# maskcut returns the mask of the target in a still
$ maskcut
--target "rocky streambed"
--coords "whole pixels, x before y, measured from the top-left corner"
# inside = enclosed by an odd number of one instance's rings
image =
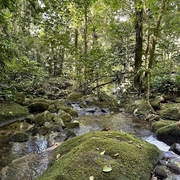
[[[178,163],[180,162],[179,155],[175,154],[171,151],[168,151],[169,147],[157,140],[155,135],[151,130],[151,122],[137,118],[126,113],[123,109],[119,109],[110,99],[106,99],[103,103],[97,103],[97,98],[88,96],[81,101],[77,101],[77,99],[61,100],[52,101],[36,100],[28,104],[30,113],[27,118],[22,118],[18,121],[7,125],[0,128],[0,157],[1,179],[4,180],[19,180],[27,179],[31,180],[36,178],[44,172],[54,160],[58,160],[60,155],[56,153],[56,157],[52,158],[52,154],[51,152],[63,142],[72,137],[81,135],[90,132],[95,132],[108,131],[124,132],[156,145],[164,154],[161,160],[158,167],[160,167],[156,173],[161,176],[161,179],[180,179],[179,172],[180,172]],[[12,136],[19,133],[23,134],[21,142],[11,139],[16,137]],[[9,111],[9,116],[14,116],[13,111]],[[29,135],[27,139],[24,133]],[[107,106],[107,101],[111,104]],[[33,112],[37,110],[41,112]],[[139,149],[141,147],[137,145]]]

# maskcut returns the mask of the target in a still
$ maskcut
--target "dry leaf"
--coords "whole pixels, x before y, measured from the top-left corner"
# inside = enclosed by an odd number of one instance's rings
[[[94,180],[94,176],[90,176],[89,179],[90,180]]]
[[[56,161],[58,161],[60,157],[60,154],[57,154],[56,157]]]
[[[113,155],[115,156],[113,157],[117,157],[119,154],[119,153],[117,153]]]
[[[105,150],[101,152],[100,155],[104,155],[105,154]]]
[[[112,171],[112,166],[110,165],[105,165],[103,168],[103,172],[106,172],[107,173]]]

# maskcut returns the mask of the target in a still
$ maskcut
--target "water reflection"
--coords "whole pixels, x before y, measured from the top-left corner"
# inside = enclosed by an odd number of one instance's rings
[[[31,137],[29,140],[29,141],[22,143],[17,143],[19,142],[12,143],[12,155],[13,153],[16,157],[20,157],[33,152],[40,153],[38,152],[43,152],[47,149],[47,145],[48,143],[45,137],[43,136],[38,135],[34,137]]]

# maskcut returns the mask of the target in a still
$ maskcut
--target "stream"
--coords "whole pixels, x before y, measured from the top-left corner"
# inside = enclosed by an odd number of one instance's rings
[[[44,136],[35,136],[30,138],[29,141],[22,143],[9,143],[8,139],[10,135],[17,131],[18,132],[28,128],[29,124],[24,121],[19,121],[21,122],[16,122],[4,127],[0,128],[0,171],[3,167],[3,171],[7,171],[5,167],[9,167],[14,170],[13,175],[11,171],[12,180],[25,180],[23,179],[29,180],[33,180],[47,168],[48,164],[47,141]],[[104,114],[99,115],[92,115],[89,111],[85,113],[79,106],[73,104],[73,108],[79,113],[78,121],[80,122],[80,128],[74,128],[73,130],[77,136],[88,132],[93,131],[113,130],[126,132],[143,139],[148,142],[157,146],[161,151],[166,152],[168,151],[170,147],[157,139],[155,135],[151,130],[151,126],[150,122],[140,120],[124,112],[116,114],[112,114],[106,110],[103,111]],[[23,158],[26,163],[20,164],[20,167],[27,165],[27,172],[23,172],[26,176],[18,177],[19,166],[17,168],[17,163],[20,158],[21,162]],[[174,174],[170,172],[167,177],[172,180],[180,180],[180,175]],[[11,178],[7,178],[1,180],[11,180]]]

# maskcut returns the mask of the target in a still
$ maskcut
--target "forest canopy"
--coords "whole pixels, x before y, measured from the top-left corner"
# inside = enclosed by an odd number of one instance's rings
[[[22,91],[28,87],[35,87],[50,78],[62,76],[74,80],[74,88],[84,92],[95,90],[99,90],[102,86],[110,83],[114,83],[119,86],[126,81],[129,88],[140,94],[146,92],[147,99],[152,91],[159,92],[169,91],[176,92],[180,92],[180,40],[179,36],[180,32],[180,1],[156,0],[135,0],[131,1],[127,0],[65,0],[61,1],[51,0],[1,0],[0,8],[0,94],[7,96],[17,91]]]

